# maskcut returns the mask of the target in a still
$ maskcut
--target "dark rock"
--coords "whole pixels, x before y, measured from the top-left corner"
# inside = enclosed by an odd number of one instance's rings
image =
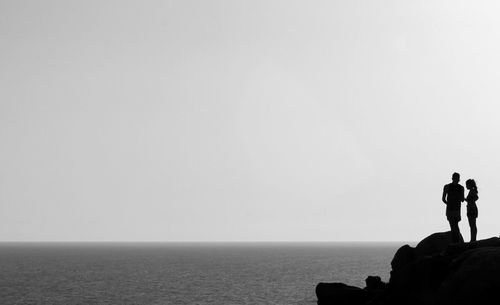
[[[444,302],[451,296],[444,291],[454,291],[454,287],[448,290],[443,290],[443,283],[449,280],[451,270],[456,269],[460,262],[466,258],[466,253],[470,253],[477,249],[482,249],[490,247],[495,247],[500,250],[500,239],[496,237],[471,243],[451,243],[451,232],[441,232],[430,235],[419,243],[415,249],[406,245],[400,248],[393,259],[391,275],[387,296],[383,304],[398,304],[421,305],[448,304]],[[498,258],[499,267],[500,269],[500,254]],[[414,256],[412,261],[411,259],[412,249]],[[457,300],[452,300],[452,303]]]
[[[408,245],[404,245],[398,249],[391,262],[391,279],[394,272],[397,272],[410,263],[414,262],[416,260],[426,256],[435,255],[447,250],[450,251],[461,252],[465,250],[466,244],[464,244],[462,236],[460,234],[461,243],[455,244],[451,244],[451,231],[446,232],[440,232],[432,234],[425,238],[414,248]],[[456,248],[449,248],[454,246]]]
[[[358,287],[350,286],[343,283],[319,283],[316,287],[316,293],[318,300],[317,305],[359,305],[364,304],[373,297],[373,293]]]
[[[500,304],[500,247],[481,247],[466,251],[457,257],[450,265],[448,275],[440,287],[437,297],[437,303],[444,305],[464,305],[487,304]],[[478,245],[486,245],[496,241],[489,239],[488,242],[484,241]]]
[[[485,247],[500,247],[500,238],[496,237],[492,237],[492,238],[475,241],[476,242],[467,243],[468,249],[482,248]]]
[[[415,248],[415,257],[421,257],[434,254],[439,253],[447,249],[452,243],[451,234],[451,230],[446,232],[440,232],[432,234],[421,241],[418,244]],[[463,244],[463,238],[460,234],[460,240],[459,244]]]
[[[430,235],[419,243],[415,249],[406,244],[398,249],[391,263],[391,277],[388,284],[383,283],[378,276],[369,276],[366,280],[366,287],[363,289],[339,283],[320,283],[316,288],[319,305],[333,304],[338,305],[346,304],[355,305],[359,304],[370,305],[453,305],[500,304],[500,238],[496,237],[469,243],[451,243],[451,232],[441,232]]]
[[[448,256],[456,257],[468,250],[479,248],[490,247],[500,247],[500,239],[496,237],[492,237],[492,238],[482,240],[474,241],[476,242],[457,244],[453,244],[449,245],[445,252]]]
[[[386,287],[386,283],[385,283],[381,280],[380,276],[368,276],[365,280],[366,286],[364,289],[371,291],[378,292],[376,291],[384,290]]]
[[[392,268],[391,274],[393,273],[392,272],[396,272],[415,260],[415,257],[414,248],[408,245],[403,245],[405,246],[400,247],[395,254],[391,262],[391,268]]]
[[[389,304],[402,304],[415,305],[434,304],[437,291],[446,276],[448,267],[451,260],[448,256],[437,254],[439,255],[429,256],[419,258],[405,266],[399,270],[391,272],[391,278],[389,284],[390,294],[386,303]]]

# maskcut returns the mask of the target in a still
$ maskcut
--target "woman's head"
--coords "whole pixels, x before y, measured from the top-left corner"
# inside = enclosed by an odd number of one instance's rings
[[[471,179],[468,179],[466,182],[466,188],[468,189],[472,189],[477,190],[477,186],[475,180]]]

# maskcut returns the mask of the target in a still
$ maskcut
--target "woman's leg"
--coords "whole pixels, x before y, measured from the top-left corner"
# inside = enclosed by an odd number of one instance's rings
[[[477,229],[476,222],[476,218],[470,217],[468,219],[470,227],[471,233],[471,242],[476,241],[477,235]]]

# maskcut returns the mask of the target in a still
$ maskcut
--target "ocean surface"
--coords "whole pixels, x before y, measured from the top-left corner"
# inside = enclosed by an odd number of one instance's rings
[[[37,243],[0,243],[0,305],[31,304],[69,305],[73,304],[148,305],[173,304],[177,305],[190,304],[244,305],[249,304],[316,304],[315,287],[317,283],[338,281],[363,287],[365,278],[369,275],[380,275],[385,282],[389,278],[390,262],[396,250],[405,243],[394,243]]]

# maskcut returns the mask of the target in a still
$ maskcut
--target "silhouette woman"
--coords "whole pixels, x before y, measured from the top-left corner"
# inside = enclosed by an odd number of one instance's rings
[[[470,226],[471,234],[471,242],[476,241],[477,235],[477,231],[476,220],[478,216],[478,209],[476,203],[478,199],[478,193],[476,183],[473,179],[468,179],[466,182],[466,188],[470,191],[465,199],[467,203],[467,213],[468,221]]]

